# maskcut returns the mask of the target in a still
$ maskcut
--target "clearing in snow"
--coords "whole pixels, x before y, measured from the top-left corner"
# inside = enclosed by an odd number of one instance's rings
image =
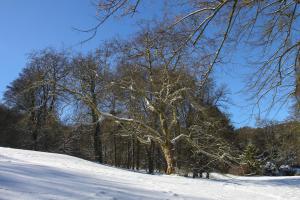
[[[124,200],[141,200],[164,199],[177,200],[181,199],[194,200],[300,200],[300,177],[247,177],[225,176],[213,174],[211,180],[186,178],[177,176],[157,175],[150,175],[119,169],[98,164],[74,157],[65,155],[31,151],[6,148],[0,148],[0,200],[68,200],[72,199],[93,200],[115,200],[119,199]]]

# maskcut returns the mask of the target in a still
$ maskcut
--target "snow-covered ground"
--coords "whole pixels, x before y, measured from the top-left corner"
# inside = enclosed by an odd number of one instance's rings
[[[102,200],[133,199],[137,200],[160,199],[180,200],[178,199],[213,200],[300,200],[300,177],[239,177],[215,175],[212,180],[187,178],[175,176],[157,175],[150,175],[123,170],[101,165],[66,155],[30,151],[4,148],[0,148],[0,200],[28,200],[58,200],[65,199]]]

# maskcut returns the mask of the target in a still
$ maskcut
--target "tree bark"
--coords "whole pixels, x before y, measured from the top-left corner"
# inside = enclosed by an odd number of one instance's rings
[[[95,160],[99,162],[99,163],[103,163],[102,150],[101,133],[99,120],[99,116],[97,114],[96,110],[95,110],[98,104],[96,92],[96,84],[95,77],[93,76],[91,77],[90,88],[90,93],[92,97],[92,102],[95,107],[90,106],[92,118],[92,122],[95,124],[94,127],[94,150]]]
[[[117,159],[117,147],[116,136],[114,133],[113,138],[114,152],[114,166],[118,166]]]
[[[32,147],[34,151],[37,151],[38,150],[37,145],[38,147],[37,143],[37,139],[38,131],[35,129],[32,134],[33,146],[34,147]]]
[[[174,174],[175,172],[175,161],[172,147],[174,146],[170,143],[168,142],[162,145],[161,146],[164,156],[165,159],[167,164],[166,173],[166,174],[171,175],[169,174]]]
[[[138,140],[136,142],[136,158],[135,156],[136,160],[136,170],[139,170],[140,166],[140,144]]]
[[[127,169],[130,169],[130,141],[128,138],[127,143],[127,160],[126,165]]]
[[[131,167],[134,171],[135,167],[135,138],[134,140],[133,136],[131,136]]]
[[[95,160],[99,162],[99,163],[103,163],[102,150],[102,144],[100,136],[100,125],[97,121],[96,123],[94,129],[94,148]],[[97,120],[94,120],[92,121],[96,121]]]
[[[154,161],[153,156],[154,142],[151,140],[150,146],[147,148],[146,149],[147,153],[148,165],[148,172],[149,174],[153,174],[154,172]]]

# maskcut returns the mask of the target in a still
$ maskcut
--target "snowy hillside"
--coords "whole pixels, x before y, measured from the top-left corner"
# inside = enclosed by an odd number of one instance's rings
[[[69,156],[63,155],[4,148],[0,148],[0,199],[5,200],[10,199],[17,200],[24,199],[37,200],[85,199],[93,200],[124,199],[168,199],[173,200],[186,199],[209,200],[295,200],[299,200],[300,196],[300,177],[233,177],[215,176],[214,180],[195,179],[173,176],[164,176],[142,174],[100,165],[77,158]]]

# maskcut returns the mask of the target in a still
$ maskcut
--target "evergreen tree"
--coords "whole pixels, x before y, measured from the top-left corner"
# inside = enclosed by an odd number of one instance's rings
[[[260,162],[258,158],[258,151],[256,147],[252,144],[248,144],[248,145],[245,149],[242,155],[241,156],[241,160],[243,165],[246,165],[246,169],[244,173],[247,174],[259,174],[260,172]]]

